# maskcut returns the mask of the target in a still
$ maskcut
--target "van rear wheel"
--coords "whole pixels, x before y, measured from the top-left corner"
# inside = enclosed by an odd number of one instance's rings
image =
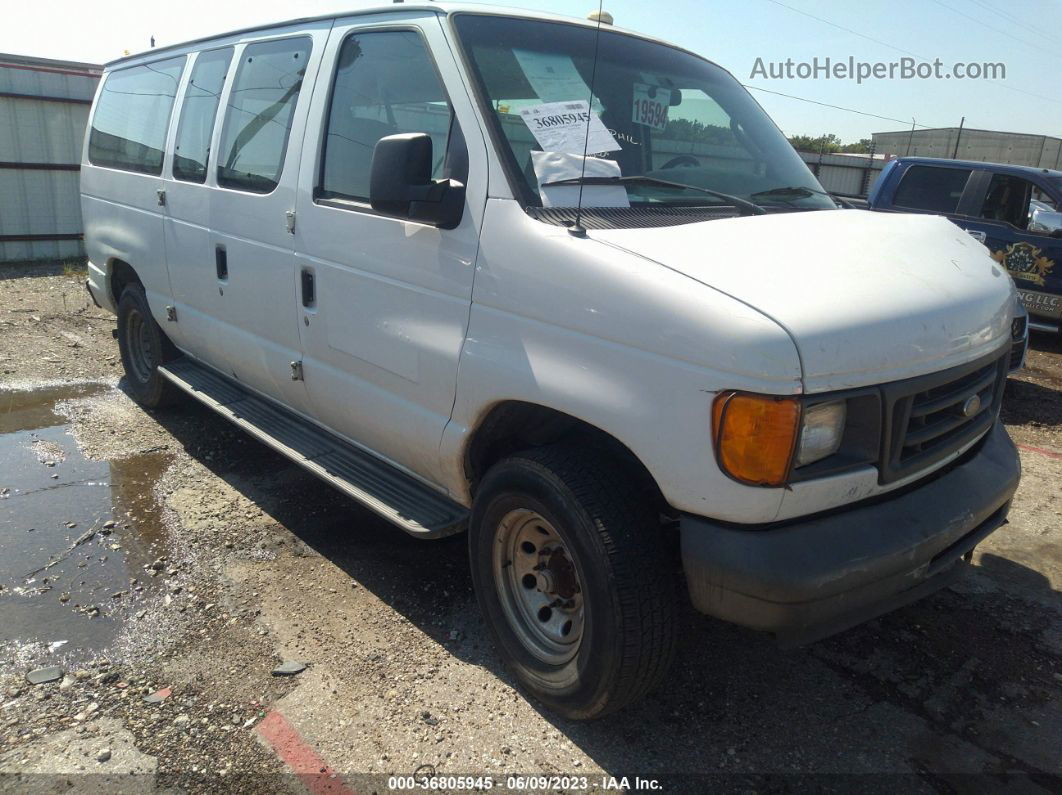
[[[642,697],[662,680],[674,654],[676,573],[656,515],[608,458],[564,443],[518,453],[493,466],[478,489],[470,523],[469,542],[473,581],[478,600],[500,653],[523,686],[547,706],[569,718],[588,719],[611,713]]]
[[[177,357],[179,353],[166,337],[151,314],[142,285],[134,283],[125,287],[119,299],[117,318],[119,350],[126,375],[128,392],[137,403],[148,408],[157,408],[172,404],[180,397],[180,390],[158,373],[158,366]]]

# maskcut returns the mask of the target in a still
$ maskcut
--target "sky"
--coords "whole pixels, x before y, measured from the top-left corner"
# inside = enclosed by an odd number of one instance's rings
[[[872,132],[923,127],[956,127],[965,115],[965,127],[1062,136],[1062,0],[816,0],[605,0],[603,8],[614,16],[618,26],[664,39],[700,54],[725,67],[747,87],[787,135],[833,133],[846,142],[869,137]],[[380,0],[119,0],[34,0],[6,3],[0,35],[0,52],[100,63],[148,48],[152,35],[159,46],[266,22],[378,6]],[[900,80],[770,79],[752,74],[759,58],[765,67],[773,62],[810,62],[814,60],[888,62],[908,58],[929,61],[940,58],[946,71],[955,63],[1005,63],[1005,78],[993,81],[966,79]],[[595,0],[516,0],[502,4],[484,1],[478,5],[504,5],[580,17],[597,8]]]

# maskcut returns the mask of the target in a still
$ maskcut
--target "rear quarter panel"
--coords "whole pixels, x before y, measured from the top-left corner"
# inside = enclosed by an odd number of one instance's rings
[[[90,274],[99,300],[114,312],[119,296],[112,295],[106,282],[115,261],[122,261],[133,266],[144,285],[153,314],[159,323],[165,322],[165,307],[170,291],[166,265],[163,210],[156,191],[162,187],[161,177],[92,165],[88,156],[92,114],[84,137],[80,184],[85,247],[90,266]],[[106,81],[106,73],[97,90],[97,101]]]

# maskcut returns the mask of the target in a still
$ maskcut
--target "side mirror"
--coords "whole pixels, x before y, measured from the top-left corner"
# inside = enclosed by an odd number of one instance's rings
[[[431,137],[425,133],[406,133],[383,137],[376,143],[371,163],[370,180],[370,203],[373,209],[383,214],[430,224],[441,228],[452,229],[459,224],[463,210],[465,188],[463,184],[454,180],[432,180],[433,147]]]
[[[1035,232],[1049,235],[1053,237],[1062,237],[1062,212],[1053,211],[1037,208],[1032,213],[1028,227],[1028,231]]]

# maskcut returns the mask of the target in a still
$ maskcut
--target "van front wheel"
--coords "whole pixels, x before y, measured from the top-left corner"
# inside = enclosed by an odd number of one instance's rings
[[[148,408],[161,407],[175,402],[181,396],[178,388],[158,373],[158,365],[177,357],[178,353],[151,315],[143,287],[135,283],[125,287],[119,299],[117,317],[119,350],[126,375],[127,388],[130,395],[137,403]]]
[[[501,655],[524,687],[547,706],[569,718],[588,719],[611,713],[642,697],[664,678],[674,652],[676,574],[657,518],[620,471],[605,457],[560,443],[518,453],[491,467],[477,492],[469,532],[471,567],[477,598]]]

